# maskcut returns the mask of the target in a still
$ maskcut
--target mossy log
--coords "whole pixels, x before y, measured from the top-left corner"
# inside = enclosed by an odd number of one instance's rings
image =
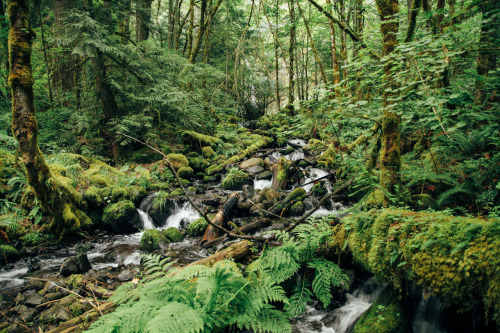
[[[238,193],[232,193],[216,214],[212,220],[212,223],[219,226],[224,226],[229,218],[231,211],[236,204],[238,200]],[[202,244],[206,242],[211,241],[219,237],[219,230],[210,225],[209,224],[201,241]]]
[[[267,218],[263,218],[258,220],[244,225],[236,230],[243,234],[248,234],[255,231],[268,226],[271,224],[271,220]],[[226,235],[219,237],[211,241],[207,241],[207,242],[203,244],[203,247],[208,248],[219,244],[223,242],[228,239],[228,238],[229,237]]]
[[[269,211],[273,214],[282,216],[282,215],[286,214],[288,209],[294,204],[298,202],[303,200],[307,195],[306,191],[302,188],[298,187],[289,194],[288,194],[286,198],[278,202],[269,209]]]
[[[285,189],[288,179],[292,165],[292,162],[285,158],[281,157],[276,164],[271,167],[271,171],[273,175],[273,179],[271,189],[276,190],[281,189]]]
[[[99,318],[100,318],[101,314],[106,314],[113,311],[117,306],[117,304],[109,302],[106,302],[97,307],[97,309],[93,309],[86,312],[81,315],[63,323],[56,328],[47,332],[48,333],[75,333],[82,332],[88,329],[93,322]]]
[[[251,253],[254,243],[247,240],[243,240],[231,245],[227,248],[212,255],[206,258],[201,259],[190,264],[185,267],[197,265],[204,265],[213,266],[216,262],[228,259],[238,259],[243,257]]]
[[[24,0],[9,0],[8,5],[8,13],[10,25],[9,37],[8,41],[10,66],[9,82],[12,98],[12,131],[19,144],[22,160],[26,170],[28,181],[44,211],[49,213],[52,217],[49,227],[62,237],[67,232],[76,232],[90,224],[91,220],[84,212],[79,209],[82,203],[82,196],[77,193],[74,188],[61,178],[54,176],[39,149],[37,141],[38,135],[38,128],[35,115],[31,58],[32,42],[36,35],[30,24],[30,1]]]

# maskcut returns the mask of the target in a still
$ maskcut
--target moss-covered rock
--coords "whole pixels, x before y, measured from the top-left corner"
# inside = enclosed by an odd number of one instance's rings
[[[380,190],[374,190],[366,195],[360,200],[360,204],[363,206],[368,207],[382,207],[384,198],[384,193]]]
[[[203,159],[200,157],[188,157],[189,165],[194,171],[195,172],[200,172],[206,169],[210,164],[207,160]]]
[[[305,206],[303,202],[301,201],[299,201],[295,203],[290,207],[289,215],[292,216],[299,216],[303,214],[305,210]]]
[[[104,203],[99,193],[100,192],[98,188],[94,186],[90,186],[87,190],[84,195],[84,198],[87,202],[90,208],[97,208],[101,207]]]
[[[13,246],[4,244],[5,245],[0,245],[0,263],[2,264],[11,263],[19,259],[20,257],[19,253]]]
[[[134,153],[130,158],[130,162],[145,164],[146,163],[151,163],[158,160],[162,159],[162,156],[156,152],[153,151],[149,148],[145,147],[135,152]]]
[[[111,198],[112,202],[117,202],[125,200],[130,200],[131,197],[130,192],[128,187],[115,187],[114,189],[113,187],[111,194]]]
[[[274,214],[281,215],[287,214],[287,212],[293,204],[303,200],[307,195],[306,191],[302,188],[298,187],[289,194],[288,194],[286,198],[280,201],[271,207],[270,211]]]
[[[401,209],[384,209],[357,213],[344,218],[341,225],[335,227],[332,245],[340,251],[346,244],[356,262],[382,279],[389,282],[404,295],[413,283],[439,297],[443,302],[455,306],[458,311],[469,311],[476,306],[478,301],[482,301],[488,315],[494,320],[500,320],[500,288],[498,288],[500,279],[500,221],[496,219],[487,219],[468,217],[457,217],[441,212],[417,212]]]
[[[202,148],[202,154],[204,158],[212,159],[213,158],[217,155],[216,154],[212,148],[208,146]]]
[[[411,324],[411,318],[406,310],[406,308],[398,298],[397,294],[388,286],[366,312],[364,312],[355,325],[354,329],[354,333],[370,333],[374,332],[381,333],[403,333],[412,331]]]
[[[413,195],[411,199],[412,203],[412,207],[416,209],[420,209],[423,210],[431,208],[433,209],[437,209],[438,207],[436,200],[431,196],[428,194],[422,193],[424,194],[421,194]]]
[[[253,182],[249,174],[243,171],[236,169],[231,169],[230,171],[223,180],[222,183],[222,188],[228,190],[241,190],[244,184],[245,185],[251,185]]]
[[[141,186],[134,185],[130,187],[129,188],[129,200],[131,201],[137,206],[146,198],[148,194],[145,188]]]
[[[327,190],[325,185],[323,182],[319,182],[315,184],[314,185],[311,190],[314,196],[320,197],[325,195],[327,192]]]
[[[172,242],[181,242],[184,236],[181,231],[174,227],[168,227],[164,232],[164,234],[169,241]]]
[[[92,174],[94,175],[89,175],[87,178],[91,186],[102,187],[109,187],[113,186],[114,182],[111,179],[104,175],[98,174]]]
[[[147,229],[144,233],[141,239],[140,246],[140,250],[150,253],[156,250],[160,249],[165,248],[169,241],[165,235],[159,230],[155,229]]]
[[[49,168],[53,175],[60,177],[66,177],[67,172],[66,168],[62,165],[57,163],[58,164],[49,164]]]
[[[335,161],[337,153],[335,147],[331,144],[328,149],[321,155],[317,162],[317,166],[320,167],[329,168],[333,168],[335,165]]]
[[[170,196],[179,196],[184,195],[183,191],[179,188],[176,189],[171,192],[170,191]]]
[[[276,145],[279,147],[285,147],[287,144],[288,140],[284,137],[278,137],[276,140]]]
[[[284,155],[288,155],[294,152],[295,150],[296,149],[292,147],[288,147],[282,150],[281,151],[282,154]]]
[[[203,182],[206,183],[214,183],[218,181],[218,178],[215,176],[211,176],[205,175],[203,178]]]
[[[189,161],[189,158],[194,158],[199,157],[199,154],[197,152],[193,151],[191,153],[190,151],[187,155],[186,153],[186,157],[188,158]]]
[[[184,166],[188,166],[189,165],[189,161],[188,160],[184,155],[180,154],[172,153],[173,154],[168,154],[167,157],[170,162],[175,169],[178,170],[182,167]]]
[[[191,167],[187,166],[182,166],[184,167],[179,168],[178,173],[179,177],[187,179],[191,178],[193,174],[193,170]]]
[[[208,226],[208,222],[202,217],[194,221],[189,224],[186,230],[186,232],[188,235],[193,237],[202,236]],[[213,217],[209,215],[209,219]]]
[[[114,204],[109,205],[104,211],[103,218],[103,223],[105,227],[114,232],[122,234],[136,232],[142,229],[142,222],[138,213],[133,203],[129,200],[125,200]]]
[[[239,167],[241,168],[239,169],[246,169],[257,166],[264,167],[264,160],[261,158],[251,158],[241,163]]]

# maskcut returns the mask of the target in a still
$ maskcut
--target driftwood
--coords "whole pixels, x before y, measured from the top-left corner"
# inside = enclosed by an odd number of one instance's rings
[[[88,329],[92,323],[100,317],[101,313],[104,314],[108,313],[114,310],[117,306],[117,304],[108,302],[101,304],[97,309],[99,310],[93,309],[88,311],[79,316],[72,319],[61,324],[56,328],[47,333],[75,333],[82,332]]]
[[[271,170],[273,175],[273,179],[271,189],[275,190],[280,189],[285,189],[289,176],[290,171],[292,164],[292,162],[282,156],[275,165],[271,166]]]
[[[221,207],[217,213],[212,220],[212,223],[218,226],[224,226],[227,222],[230,216],[231,211],[238,201],[238,193],[236,192],[230,195],[228,199]],[[207,228],[201,241],[202,244],[213,240],[219,237],[219,229],[214,228],[210,223]]]
[[[247,255],[252,252],[253,245],[255,244],[247,240],[243,240],[229,246],[229,247],[206,258],[201,259],[190,264],[184,267],[187,267],[197,265],[206,265],[211,266],[217,262],[228,259],[238,259]]]
[[[248,234],[257,230],[268,226],[271,224],[271,220],[266,218],[263,218],[258,220],[254,222],[249,223],[239,228],[237,230],[243,234]],[[203,247],[208,248],[219,244],[227,240],[228,239],[227,235],[224,235],[213,240],[209,241],[203,244]]]

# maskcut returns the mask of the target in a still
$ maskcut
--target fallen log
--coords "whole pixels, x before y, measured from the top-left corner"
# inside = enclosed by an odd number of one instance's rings
[[[109,302],[106,302],[97,307],[97,309],[93,309],[86,312],[81,315],[70,320],[62,323],[56,328],[47,332],[48,333],[77,333],[82,332],[88,329],[92,323],[98,319],[101,315],[101,313],[104,314],[108,313],[114,310],[117,306],[117,304]]]
[[[238,193],[236,192],[231,194],[226,202],[222,206],[216,214],[212,220],[212,223],[218,226],[224,226],[229,219],[231,210],[235,206],[238,201]],[[205,242],[213,240],[219,237],[219,230],[215,228],[211,225],[208,225],[200,244],[204,244]]]
[[[264,218],[257,220],[257,221],[246,224],[236,230],[237,231],[241,232],[243,234],[248,234],[255,231],[268,226],[271,224],[271,220],[266,218]],[[210,241],[208,241],[202,245],[203,247],[208,248],[217,245],[226,240],[229,239],[227,235],[225,235]]]
[[[213,266],[216,262],[228,259],[238,259],[245,256],[252,252],[253,245],[255,244],[247,240],[242,240],[230,246],[229,247],[206,258],[201,259],[190,264],[184,267],[187,267],[197,265],[204,265]]]

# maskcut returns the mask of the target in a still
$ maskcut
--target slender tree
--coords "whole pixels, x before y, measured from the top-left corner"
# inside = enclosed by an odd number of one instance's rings
[[[143,41],[148,39],[150,30],[151,20],[151,7],[154,0],[137,0],[136,5],[136,41],[138,42]]]
[[[295,9],[294,0],[289,0],[288,3],[290,18],[290,25],[291,23],[290,31],[289,54],[289,61],[288,72],[289,78],[288,99],[288,103],[287,107],[289,114],[293,116],[295,113],[294,103],[295,101],[295,72],[295,67],[294,69],[296,58],[295,60],[296,46],[296,32]]]

